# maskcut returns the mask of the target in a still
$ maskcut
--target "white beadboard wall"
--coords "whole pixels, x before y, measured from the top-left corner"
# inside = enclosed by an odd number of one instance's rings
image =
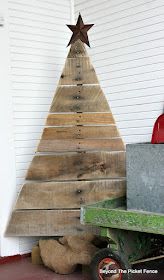
[[[70,38],[71,33],[65,25],[72,21],[73,8],[72,4],[75,2],[76,17],[80,11],[86,23],[94,23],[95,25],[89,32],[91,47],[88,51],[92,59],[93,64],[99,77],[100,82],[108,99],[121,133],[126,143],[151,141],[152,127],[157,116],[162,113],[164,101],[164,4],[162,0],[101,0],[64,0],[60,1],[56,0],[8,0],[9,16],[9,24],[11,80],[11,86],[13,105],[14,136],[16,164],[16,177],[17,183],[16,190],[18,194],[24,180],[27,169],[32,159],[43,128],[48,111],[67,53],[66,46]],[[28,252],[37,239],[38,238],[19,238],[19,250],[21,254]]]
[[[85,23],[95,23],[94,27],[88,32],[91,46],[91,49],[88,50],[91,57],[100,81],[110,105],[125,143],[150,142],[151,138],[153,124],[158,115],[163,112],[164,104],[164,2],[160,0],[107,0],[103,1],[93,0],[75,0],[75,5],[76,19],[80,11]]]
[[[71,13],[72,5],[71,0],[35,0],[31,1],[25,0],[9,0],[9,26],[11,70],[11,76],[13,103],[14,135],[15,141],[17,193],[19,193],[21,187],[24,181],[25,175],[33,156],[44,125],[45,119],[47,115],[58,80],[62,70],[67,52],[66,46],[70,37],[70,33],[66,25],[72,22]],[[29,252],[29,251],[38,238],[19,238],[19,248],[21,254]]]

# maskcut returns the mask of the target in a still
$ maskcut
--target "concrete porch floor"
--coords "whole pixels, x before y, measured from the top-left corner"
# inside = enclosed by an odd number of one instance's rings
[[[81,271],[78,271],[70,275],[60,275],[56,274],[43,266],[39,265],[33,265],[30,258],[26,258],[21,260],[10,263],[8,263],[0,265],[0,280],[54,280],[91,280],[91,278],[85,274],[83,275]],[[151,265],[145,265],[139,266],[136,268],[158,269],[159,273],[155,275],[151,274],[133,274],[132,280],[163,280],[164,278],[164,266],[161,267],[161,261],[160,264]]]

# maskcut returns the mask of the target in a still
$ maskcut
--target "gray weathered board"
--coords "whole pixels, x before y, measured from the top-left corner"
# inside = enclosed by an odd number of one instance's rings
[[[80,85],[78,86],[58,86],[58,87],[51,106],[50,112],[108,112],[110,111],[108,103],[102,90],[100,86],[98,85]]]
[[[84,204],[90,204],[96,201],[104,200],[108,197],[119,197],[125,195],[125,179],[112,179],[108,180],[84,181],[50,182],[29,182],[24,185],[20,193],[19,198],[16,204],[15,209],[51,209],[69,209],[78,208]]]
[[[60,140],[67,139],[108,139],[118,137],[120,136],[117,128],[115,125],[111,125],[109,126],[82,126],[62,127],[56,127],[44,128],[42,136],[43,141],[44,140],[57,140],[62,139]]]
[[[86,231],[96,232],[96,228],[95,230],[94,227],[85,227],[80,224],[80,210],[21,210],[17,211],[14,211],[11,216],[10,223],[7,230],[6,235],[11,236],[52,236],[54,235],[59,236],[73,234],[77,234]]]
[[[75,58],[67,58],[64,69],[62,73],[59,81],[59,85],[68,85],[87,84],[99,84],[98,79],[94,69],[90,61],[89,57],[77,57]]]
[[[119,138],[99,139],[64,139],[66,140],[61,139],[55,140],[45,140],[41,139],[37,151],[40,152],[65,152],[84,151],[120,151],[124,149],[124,145],[122,139],[118,137]]]
[[[91,113],[87,112],[89,113],[53,113],[48,115],[46,123],[47,126],[66,126],[71,125],[75,126],[80,125],[106,125],[115,124],[113,116],[111,112],[104,113]]]
[[[55,93],[37,151],[30,165],[27,173],[26,180],[19,195],[13,212],[12,213],[6,233],[11,236],[57,236],[69,234],[78,234],[84,231],[88,231],[95,232],[95,228],[85,227],[80,224],[79,216],[80,214],[79,209],[81,205],[95,202],[113,197],[117,197],[125,195],[126,184],[125,175],[125,148],[117,128],[109,106],[104,94],[98,82],[98,79],[89,58],[84,45],[81,41],[76,41],[71,47]]]
[[[107,178],[112,178],[125,177],[125,151],[119,152],[102,152],[72,153],[56,155],[39,155],[34,157],[28,171],[26,178],[28,180],[40,180],[49,181],[54,180],[58,181],[69,180],[78,180],[83,179],[87,180]]]
[[[70,48],[69,52],[67,57],[70,58],[74,58],[78,57],[76,58],[83,57],[88,57],[88,53],[87,52],[84,44],[82,44],[80,40],[79,40],[75,42],[73,47]]]

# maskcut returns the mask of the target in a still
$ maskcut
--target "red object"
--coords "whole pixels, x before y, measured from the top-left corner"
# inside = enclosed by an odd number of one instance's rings
[[[152,137],[151,143],[153,144],[157,144],[164,143],[164,114],[163,114],[159,116],[156,121],[154,125]]]
[[[21,260],[27,257],[29,257],[32,255],[29,253],[21,255],[20,254],[18,255],[4,257],[0,257],[0,265],[3,264],[12,262]]]

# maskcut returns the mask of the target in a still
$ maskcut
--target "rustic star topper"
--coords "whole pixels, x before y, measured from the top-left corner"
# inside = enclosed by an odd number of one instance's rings
[[[76,24],[77,25],[67,25],[69,28],[73,33],[71,38],[67,46],[68,46],[73,43],[77,40],[79,39],[90,47],[90,45],[88,37],[87,32],[94,24],[90,24],[84,25],[83,20],[81,16],[81,15],[80,13]]]

